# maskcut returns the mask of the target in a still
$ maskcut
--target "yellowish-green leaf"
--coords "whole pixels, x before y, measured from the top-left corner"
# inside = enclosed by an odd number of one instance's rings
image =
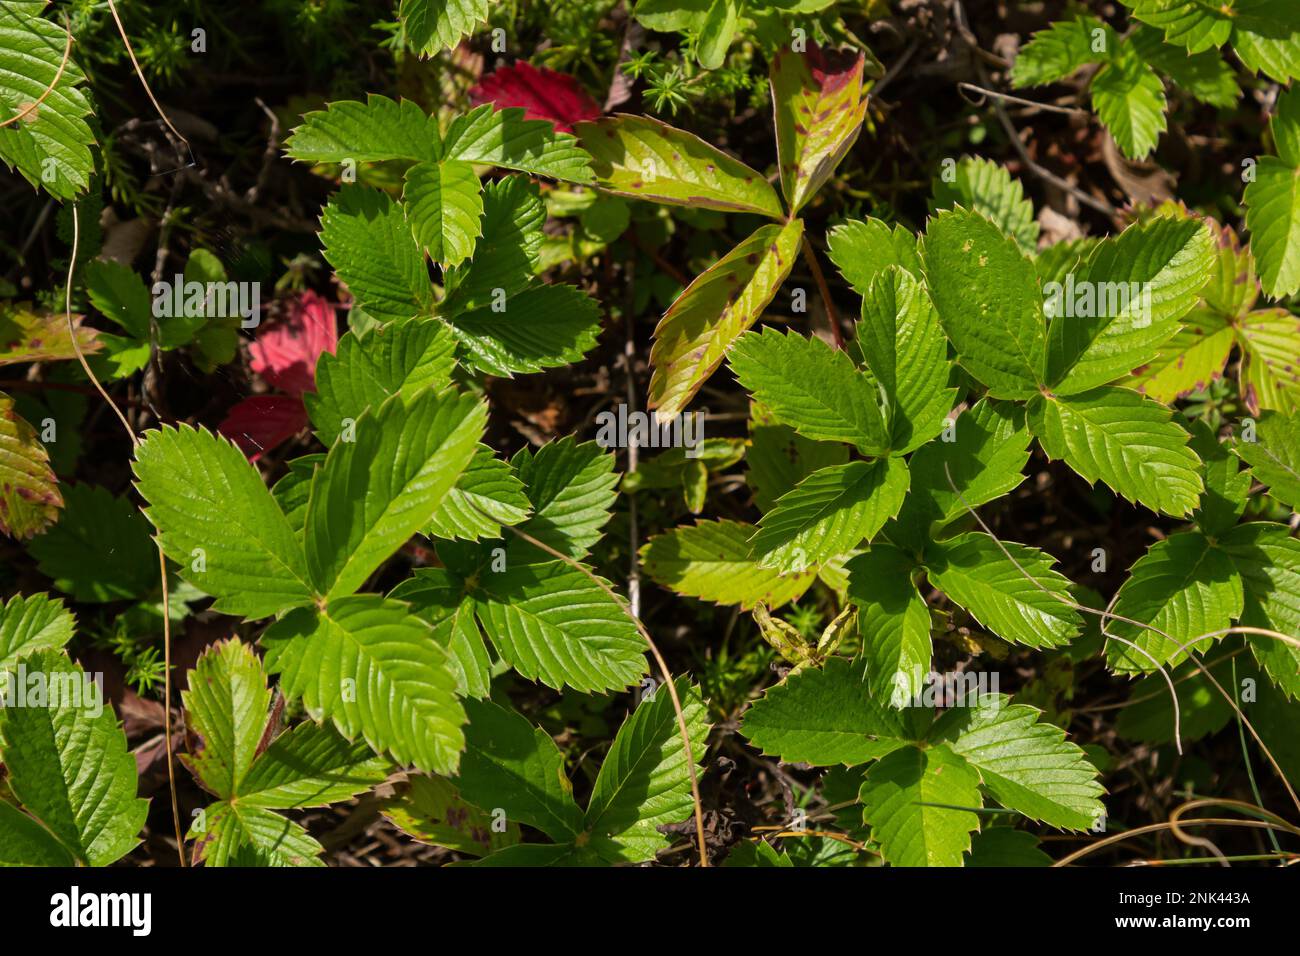
[[[650,386],[649,407],[656,409],[659,421],[668,421],[684,410],[701,386],[712,375],[741,334],[753,326],[792,268],[802,237],[803,221],[796,219],[782,226],[773,224],[762,227],[698,277],[681,294],[657,325],[650,359],[654,368]]]

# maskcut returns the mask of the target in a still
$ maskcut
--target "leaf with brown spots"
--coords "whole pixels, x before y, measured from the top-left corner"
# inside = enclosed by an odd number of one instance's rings
[[[776,192],[761,174],[694,135],[647,117],[618,114],[592,122],[576,123],[576,130],[581,146],[591,154],[597,186],[606,192],[668,204],[761,214],[775,219],[785,218]]]
[[[0,392],[0,531],[14,538],[28,538],[43,530],[54,522],[63,503],[54,474],[49,465],[48,454],[31,425],[16,412],[12,398]]]
[[[1300,318],[1285,309],[1256,310],[1243,318],[1238,328],[1238,339],[1243,355],[1240,376],[1240,392],[1249,411],[1256,416],[1264,409],[1288,411],[1300,407],[1300,327]]]
[[[692,282],[675,301],[657,325],[651,359],[654,369],[650,385],[649,407],[656,409],[660,422],[668,421],[685,409],[701,386],[716,370],[735,341],[755,323],[789,273],[802,240],[803,222],[796,219],[783,226],[772,224],[760,228]]]
[[[770,78],[778,146],[778,156],[782,189],[793,215],[812,197],[831,175],[857,139],[866,113],[868,84],[863,84],[864,54],[821,50],[813,44],[807,54],[797,54],[788,49],[780,51],[772,60]]]
[[[47,313],[34,310],[29,303],[0,305],[0,365],[72,359],[77,355],[64,313]],[[72,320],[81,350],[85,355],[98,351],[101,347],[95,330],[80,327],[83,316],[73,315]]]

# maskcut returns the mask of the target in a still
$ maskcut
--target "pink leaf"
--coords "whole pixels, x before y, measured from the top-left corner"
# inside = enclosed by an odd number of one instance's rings
[[[232,441],[254,462],[263,454],[291,438],[308,425],[309,420],[301,398],[295,395],[266,394],[250,396],[236,404],[218,427],[218,432]]]
[[[252,370],[269,384],[293,396],[299,396],[303,391],[314,390],[314,377],[317,360],[322,351],[334,352],[337,345],[337,328],[333,306],[315,292],[306,291],[293,300],[285,317],[257,334],[256,340],[249,346]]]
[[[512,67],[503,67],[484,77],[469,93],[474,105],[492,102],[497,108],[520,107],[525,109],[525,119],[543,119],[551,121],[559,132],[572,132],[574,122],[597,119],[602,114],[599,106],[579,84],[574,77],[544,68],[536,68],[523,60]]]

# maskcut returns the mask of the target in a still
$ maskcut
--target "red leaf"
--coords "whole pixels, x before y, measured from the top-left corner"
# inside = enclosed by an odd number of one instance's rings
[[[322,351],[334,352],[337,345],[337,327],[333,306],[315,292],[305,291],[291,303],[287,316],[259,333],[250,348],[252,370],[269,384],[295,397],[308,390],[314,390],[314,376],[317,360]]]
[[[301,398],[295,395],[268,394],[251,396],[236,404],[218,427],[218,432],[231,440],[253,461],[268,451],[294,436],[308,424],[309,420]]]
[[[806,55],[807,61],[815,82],[822,88],[824,94],[830,94],[848,85],[856,74],[860,74],[865,64],[865,58],[863,54],[845,50],[825,50],[815,43],[810,43]]]
[[[499,108],[524,107],[526,119],[543,119],[551,121],[559,132],[572,132],[574,123],[599,118],[601,111],[598,105],[574,77],[544,68],[536,68],[523,60],[512,67],[503,67],[484,77],[469,93],[475,106],[490,102]]]

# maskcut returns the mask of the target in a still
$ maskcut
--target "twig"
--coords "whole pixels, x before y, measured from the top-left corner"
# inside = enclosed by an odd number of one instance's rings
[[[993,104],[1001,125],[1028,170],[1032,173],[1071,195],[1078,201],[1113,220],[1117,219],[1118,211],[1108,203],[1090,195],[1039,164],[1030,156],[999,97],[994,96]],[[983,52],[967,21],[964,6],[959,1],[955,6],[955,10],[958,29],[966,43],[975,51]],[[989,87],[989,80],[981,58],[977,56],[974,61],[981,84],[985,87]]]
[[[987,89],[965,81],[961,81],[957,83],[959,89],[969,90],[978,94],[980,98],[975,100],[968,99],[974,106],[983,106],[983,98],[990,98],[1017,103],[1035,108],[1040,110],[1072,116],[1090,117],[1090,112],[1076,107],[1063,107],[1031,100]]]
[[[278,154],[278,146],[280,135],[280,123],[277,114],[267,106],[265,102],[259,97],[254,97],[254,101],[269,119],[270,125],[266,147],[264,151],[262,162],[256,181],[245,193],[245,200],[250,203],[256,203],[269,175]]]
[[[172,748],[171,706],[172,694],[171,633],[169,607],[169,593],[164,552],[159,538],[155,537],[155,544],[158,552],[162,598],[162,614],[164,649],[164,733],[171,804],[181,866],[187,866],[184,839],[180,821]],[[71,296],[79,243],[79,218],[77,205],[70,205],[72,219],[73,235],[65,295],[65,316],[73,349],[83,370],[103,399],[116,415],[126,432],[134,449],[139,446],[139,439],[125,415],[104,388],[92,370],[81,349],[72,319]]]
[[[114,0],[106,0],[133,67],[135,73],[156,111],[171,132],[184,143],[189,157],[189,162],[178,168],[182,169],[196,164],[191,146],[187,138],[176,129],[159,104],[142,72],[118,12]],[[170,170],[154,174],[159,175],[177,170]]]
[[[1183,652],[1228,703],[1251,734],[1274,770],[1299,812],[1300,799],[1280,765],[1236,701],[1189,648],[1200,641],[1212,637],[1238,633],[1265,636],[1299,647],[1300,640],[1268,629],[1239,625],[1195,636],[1184,643],[1156,626],[1119,615],[1109,609],[1097,610],[1064,597],[1045,587],[1019,564],[980,516],[965,500],[953,481],[946,461],[944,468],[950,486],[962,504],[1023,576],[1039,589],[1056,600],[1080,612],[1098,616],[1102,619],[1101,629],[1104,636],[1135,649],[1154,662],[1152,655],[1132,642],[1109,633],[1105,628],[1108,621],[1119,621],[1152,632],[1176,645],[1178,652]],[[1171,679],[1157,662],[1157,667],[1164,675],[1173,699],[1175,722],[1175,739],[1181,752],[1177,695]]]
[[[1256,829],[1277,830],[1294,833],[1300,833],[1290,824],[1281,825],[1265,821],[1255,820],[1240,820],[1229,818],[1199,818],[1178,823],[1164,822],[1137,827],[1098,841],[1068,855],[1052,864],[1056,868],[1065,867],[1082,857],[1114,844],[1149,833],[1175,829],[1179,826],[1231,826]]]
[[[802,241],[802,249],[804,257],[811,271],[829,321],[836,349],[844,350],[845,345],[838,317],[832,302],[828,286],[813,249],[809,240],[805,234]]]
[[[624,353],[626,398],[629,415],[636,410],[635,360],[636,356],[634,302],[635,259],[628,263],[625,279],[628,294],[624,309],[625,339]],[[630,549],[628,583],[628,595],[631,614],[640,619],[641,596],[638,547],[639,541],[637,499],[634,493],[628,496]],[[636,473],[639,462],[639,446],[634,433],[627,449],[627,464],[628,474]]]
[[[70,58],[70,54],[73,42],[73,37],[68,20],[65,14],[64,19],[64,28],[67,35],[65,47],[60,64],[52,82],[34,102],[28,104],[18,113],[0,123],[1,129],[21,120],[41,105],[52,93],[57,86],[63,75]]]

